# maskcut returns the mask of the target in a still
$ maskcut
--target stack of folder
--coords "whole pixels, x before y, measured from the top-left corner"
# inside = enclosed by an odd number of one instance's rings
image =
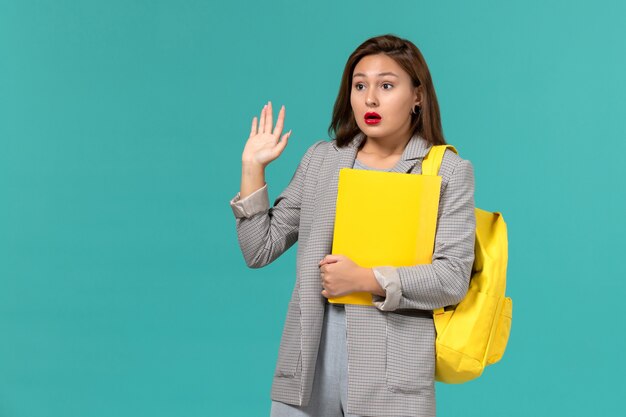
[[[431,263],[434,246],[436,223],[441,183],[441,177],[436,175],[419,175],[404,173],[346,168],[342,168],[339,173],[334,232],[331,253],[345,255],[360,266],[370,268],[378,266],[408,266]],[[341,297],[328,298],[329,303],[354,304],[373,306],[371,292],[355,292]]]

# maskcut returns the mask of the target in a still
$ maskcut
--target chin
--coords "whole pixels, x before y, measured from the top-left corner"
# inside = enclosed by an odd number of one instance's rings
[[[366,125],[360,129],[364,133],[369,137],[377,138],[378,137],[383,137],[389,134],[385,130],[378,127],[371,127]]]
[[[384,131],[384,127],[382,128],[379,126],[372,126],[365,124],[361,125],[358,125],[361,131],[366,132],[375,132],[377,133],[382,131],[383,129]]]

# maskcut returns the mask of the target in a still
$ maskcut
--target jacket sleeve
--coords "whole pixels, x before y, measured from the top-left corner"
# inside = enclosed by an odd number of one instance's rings
[[[473,166],[469,160],[460,159],[455,167],[440,201],[433,258],[431,264],[398,267],[388,266],[381,266],[373,268],[377,280],[386,292],[386,298],[373,294],[374,305],[380,310],[391,311],[398,309],[414,309],[431,310],[458,303],[466,296],[473,267],[476,224],[474,195],[475,185]]]
[[[271,263],[294,244],[298,238],[300,218],[300,211],[305,175],[315,147],[325,141],[318,141],[307,150],[285,190],[275,199],[273,207],[269,207],[267,184],[241,200],[239,191],[229,202],[236,220],[236,227],[239,245],[247,265],[251,268],[260,268]]]

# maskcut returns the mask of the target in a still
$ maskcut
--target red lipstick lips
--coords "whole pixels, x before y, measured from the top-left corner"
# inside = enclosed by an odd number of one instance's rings
[[[380,115],[375,112],[367,112],[364,117],[366,125],[367,124],[377,124],[383,119]]]

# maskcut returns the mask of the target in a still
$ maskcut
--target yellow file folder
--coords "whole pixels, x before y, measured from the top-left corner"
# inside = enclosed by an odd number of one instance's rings
[[[339,173],[333,241],[331,253],[345,255],[360,266],[369,268],[379,266],[408,266],[431,263],[434,243],[441,182],[441,177],[436,175],[421,175],[392,172],[342,168]],[[330,303],[372,305],[372,294],[368,292],[356,292],[343,296],[328,299]]]

